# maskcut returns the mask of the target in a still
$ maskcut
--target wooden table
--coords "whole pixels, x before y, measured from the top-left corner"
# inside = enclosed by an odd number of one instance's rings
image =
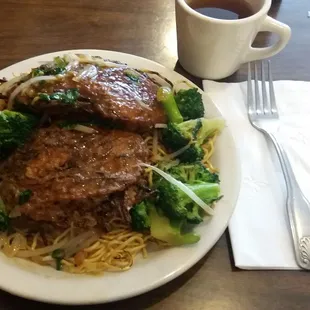
[[[39,54],[67,49],[90,48],[114,50],[134,54],[154,60],[185,75],[201,87],[201,81],[185,73],[177,62],[174,8],[174,0],[118,0],[81,0],[77,1],[69,0],[0,0],[0,69],[19,61]],[[310,309],[310,274],[300,271],[241,271],[234,268],[229,242],[229,237],[227,231],[206,257],[186,273],[165,286],[138,297],[116,303],[98,306],[85,307],[85,309],[185,309],[201,310],[205,309],[220,310],[285,309],[289,310],[302,309]],[[275,2],[269,14],[291,26],[293,35],[288,47],[273,59],[274,79],[310,80],[310,19],[306,16],[310,8],[310,2],[306,0],[285,0]],[[0,309],[21,309],[27,307],[39,306],[47,310],[55,307],[15,297],[0,291]],[[245,68],[241,68],[237,73],[230,77],[225,81],[237,81],[245,79]],[[274,39],[265,33],[259,35],[255,45],[267,44]]]

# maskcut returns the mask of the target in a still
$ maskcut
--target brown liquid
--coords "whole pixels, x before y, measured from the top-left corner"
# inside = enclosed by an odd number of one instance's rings
[[[254,14],[254,12],[250,5],[244,0],[186,0],[187,4],[196,11],[201,14],[210,17],[218,19],[233,20],[245,18],[250,16]]]

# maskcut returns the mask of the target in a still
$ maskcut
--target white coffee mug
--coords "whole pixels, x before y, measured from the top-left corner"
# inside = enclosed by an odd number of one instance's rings
[[[224,20],[212,18],[201,14],[197,12],[189,6],[192,0],[176,0],[176,19],[177,31],[178,53],[179,61],[185,70],[195,76],[206,79],[220,79],[229,76],[239,69],[241,64],[252,61],[267,58],[276,54],[284,48],[290,39],[291,33],[290,27],[266,15],[271,5],[271,0],[246,0],[252,9],[254,14],[246,18],[233,20]],[[258,32],[267,31],[275,33],[279,35],[279,40],[272,46],[261,48],[254,48],[251,46]]]

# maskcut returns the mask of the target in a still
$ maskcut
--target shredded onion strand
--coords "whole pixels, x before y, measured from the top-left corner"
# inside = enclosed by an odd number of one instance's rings
[[[212,215],[214,215],[214,210],[210,207],[202,200],[191,190],[185,185],[160,169],[154,166],[144,163],[140,163],[140,166],[146,167],[150,168],[156,172],[172,184],[176,186],[181,190],[187,195],[204,210],[207,214]]]

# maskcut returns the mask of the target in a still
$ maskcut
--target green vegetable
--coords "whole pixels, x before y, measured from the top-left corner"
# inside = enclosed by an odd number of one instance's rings
[[[195,223],[198,223],[202,221],[202,217],[196,215],[199,213],[204,211],[200,211],[200,207],[196,210],[195,204],[189,196],[185,193],[178,187],[163,178],[159,178],[156,182],[155,186],[158,192],[158,206],[162,209],[164,213],[169,219],[186,220],[189,222],[193,222],[193,216],[191,213],[196,213],[195,219],[196,217]],[[192,190],[195,194],[207,204],[211,204],[215,201],[220,200],[220,188],[218,183],[197,182],[193,184],[185,184],[188,188]]]
[[[191,224],[198,224],[202,222],[203,220],[204,213],[200,207],[196,204],[191,204],[187,206],[188,213],[187,214],[187,222]]]
[[[5,232],[3,231],[7,231],[10,225],[10,219],[7,214],[6,211],[5,206],[1,198],[0,199],[0,231]]]
[[[79,96],[80,95],[78,90],[76,88],[72,88],[72,89],[65,90],[64,92],[57,92],[50,94],[44,93],[40,93],[39,96],[40,100],[47,101],[49,102],[50,101],[54,100],[59,101],[65,104],[75,104],[75,103]]]
[[[183,232],[186,228],[186,221],[174,219],[170,220],[166,216],[162,214],[161,210],[157,209],[151,201],[146,200],[133,207],[130,211],[132,226],[133,230],[138,231],[142,231],[149,230],[152,236],[157,239],[168,243],[171,245],[179,245],[195,243],[199,241],[200,237],[193,233],[189,233],[183,234]],[[194,210],[192,213],[194,218]]]
[[[200,182],[218,183],[220,182],[218,174],[210,172],[201,162],[196,162],[198,163],[190,164],[180,164],[172,167],[166,171],[168,173],[174,177],[176,179],[184,183],[190,184],[194,184]]]
[[[40,100],[46,101],[50,101],[51,100],[49,95],[46,93],[40,93],[39,96]]]
[[[204,150],[203,152],[202,146],[207,140],[211,136],[217,131],[221,131],[225,124],[224,120],[219,118],[213,119],[208,119],[203,118],[199,119],[191,120],[177,124],[175,123],[168,123],[167,128],[162,129],[162,141],[165,146],[173,151],[177,151],[188,144],[191,143],[190,147],[177,157],[183,162],[187,162],[190,163],[194,162],[201,161],[204,155]]]
[[[216,133],[216,132],[220,132],[224,129],[225,125],[225,123],[224,119],[219,118],[205,119],[206,118],[202,119],[202,124],[201,128],[197,134],[197,141],[198,145],[201,145],[205,143],[209,137]]]
[[[202,99],[202,95],[199,92],[197,88],[191,88],[187,90],[179,90],[175,96],[175,100],[179,109],[180,112],[183,117],[184,121],[194,119],[200,118],[204,117],[204,113],[205,113]]]
[[[204,153],[201,147],[195,144],[194,142],[200,129],[202,125],[201,119],[196,120],[190,120],[179,124],[173,123],[168,123],[167,128],[164,128],[162,132],[162,141],[165,146],[173,151],[177,151],[191,142],[191,146],[181,154],[177,157],[183,162],[193,162],[202,160]]]
[[[180,220],[176,220],[172,221],[165,216],[160,214],[156,209],[156,208],[152,206],[149,211],[150,216],[151,226],[150,231],[152,236],[157,239],[164,241],[171,245],[176,245],[176,246],[180,245],[197,243],[200,239],[200,237],[193,233],[187,233],[183,234],[182,231],[184,227],[184,222]]]
[[[19,198],[19,205],[23,205],[23,204],[27,203],[32,195],[32,191],[28,189],[26,190],[25,190],[21,192],[20,191]]]
[[[139,79],[140,77],[138,73],[129,69],[125,69],[127,70],[124,70],[124,74],[131,80],[134,82],[139,82]]]
[[[148,204],[150,204],[146,201],[141,202],[130,209],[130,210],[132,229],[136,231],[144,231],[150,229],[150,220],[148,214]]]
[[[183,122],[183,118],[179,110],[175,100],[173,94],[172,90],[168,87],[160,87],[157,92],[157,100],[162,103],[162,104],[170,122],[175,123],[181,123]]]
[[[59,57],[55,57],[53,63],[51,64],[45,64],[40,66],[40,67],[32,69],[32,77],[40,76],[45,75],[56,75],[64,73],[66,71],[66,67],[68,64],[68,62],[63,58]]]
[[[48,75],[47,73],[46,75],[43,67],[42,65],[41,67],[32,69],[32,77],[47,75]]]
[[[35,126],[38,124],[38,119],[34,116],[30,114],[23,113],[6,110],[0,112],[0,159],[6,158],[12,151],[18,147],[22,146],[25,142],[31,135]]]
[[[188,163],[190,163],[202,160],[205,154],[202,148],[197,144],[192,144],[191,146],[180,155],[177,157],[179,158],[181,162]]]
[[[164,128],[162,132],[163,141],[170,147],[175,150],[177,150],[181,148],[197,138],[197,135],[199,131],[202,126],[201,120],[199,119],[197,120],[192,120],[180,123],[179,124],[170,122],[167,124],[167,128]]]
[[[61,270],[62,265],[61,264],[61,260],[64,258],[65,254],[64,250],[62,249],[57,249],[53,251],[51,256],[55,259],[56,265],[56,270]]]
[[[65,59],[58,56],[54,58],[54,63],[57,68],[65,68],[68,64],[68,63]]]

